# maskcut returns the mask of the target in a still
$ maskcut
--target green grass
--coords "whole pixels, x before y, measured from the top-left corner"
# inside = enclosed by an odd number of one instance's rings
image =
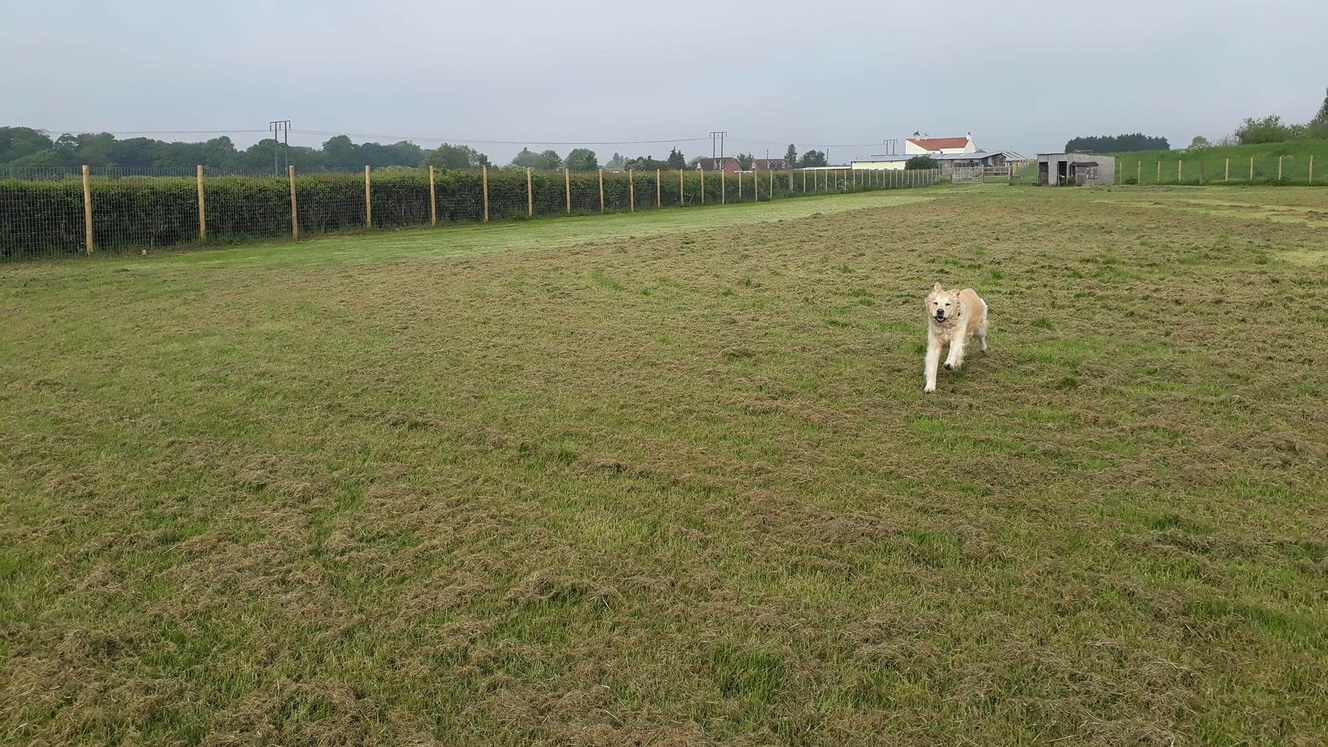
[[[1321,744],[1327,736],[1328,410],[1328,228],[1320,192],[1306,189],[1014,189],[994,186],[776,201],[772,204],[324,239],[306,243],[0,267],[0,743],[19,744],[707,743],[788,744]],[[991,349],[922,395],[922,298],[934,281],[977,288],[991,305]]]

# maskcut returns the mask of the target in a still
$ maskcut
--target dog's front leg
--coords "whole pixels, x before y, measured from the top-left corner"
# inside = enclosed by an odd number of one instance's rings
[[[946,371],[952,371],[957,370],[961,367],[963,360],[965,340],[963,334],[958,334],[955,338],[951,340],[948,354],[944,366]]]
[[[925,382],[924,393],[930,393],[935,391],[938,365],[940,360],[941,348],[940,342],[932,335],[929,334],[927,348],[925,356]]]

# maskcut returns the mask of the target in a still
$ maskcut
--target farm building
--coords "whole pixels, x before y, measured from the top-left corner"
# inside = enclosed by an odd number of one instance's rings
[[[1114,157],[1095,154],[1069,153],[1038,154],[1038,185],[1109,185],[1114,182],[1115,162]]]
[[[950,154],[971,153],[979,151],[973,140],[971,133],[967,133],[964,137],[956,137],[930,138],[915,131],[913,136],[905,140],[904,156],[925,155],[939,155]]]
[[[773,159],[758,159],[753,160],[753,171],[782,171],[790,168],[786,159],[781,158]]]
[[[873,156],[867,160],[856,160],[852,162],[852,168],[870,170],[895,170],[904,169],[907,161],[917,155],[928,155],[936,161],[943,172],[948,172],[956,168],[981,168],[994,170],[1005,168],[1007,163],[1018,163],[1026,160],[1022,155],[1009,151],[987,152],[979,150],[971,152],[935,153],[908,155],[887,155]]]
[[[733,173],[742,171],[740,164],[737,158],[733,157],[722,157],[720,158],[701,158],[697,165],[700,170],[708,172],[718,172]]]

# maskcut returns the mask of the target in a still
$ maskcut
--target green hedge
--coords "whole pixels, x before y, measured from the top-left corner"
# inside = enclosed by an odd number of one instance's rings
[[[98,251],[155,248],[198,242],[197,181],[178,177],[130,177],[115,179],[94,177],[91,183],[94,241]],[[77,178],[63,181],[0,181],[0,260],[75,254],[85,251],[82,184]],[[230,242],[287,237],[291,233],[289,181],[278,177],[209,177],[203,182],[208,241]],[[364,179],[363,174],[314,174],[295,178],[300,235],[309,236],[365,228]],[[678,171],[633,173],[604,173],[602,209],[607,212],[631,210],[631,189],[635,189],[635,209],[647,210],[660,206],[696,205],[702,203],[702,174],[697,171],[682,172],[681,194]],[[428,171],[386,170],[372,174],[371,185],[373,227],[382,229],[428,225],[431,215]],[[439,223],[477,222],[484,217],[483,178],[479,171],[437,171],[435,179]],[[527,217],[527,175],[521,170],[491,170],[488,175],[490,220],[515,219]],[[567,214],[567,176],[560,172],[531,174],[531,194],[536,217]],[[601,211],[599,173],[570,174],[571,208],[577,215]],[[710,173],[704,177],[704,203],[738,202],[738,175]],[[790,191],[788,172],[775,172],[774,197],[802,194],[803,176],[796,174]],[[742,202],[753,201],[753,174],[742,174]],[[760,200],[770,199],[769,172],[760,174]],[[828,190],[823,176],[821,192]]]

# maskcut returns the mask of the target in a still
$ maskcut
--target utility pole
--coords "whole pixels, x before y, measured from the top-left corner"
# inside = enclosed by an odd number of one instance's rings
[[[274,169],[275,175],[280,176],[283,172],[281,160],[284,152],[286,165],[289,168],[288,143],[288,137],[291,120],[275,120],[270,122],[269,126],[273,134],[274,144]]]
[[[712,159],[716,158],[716,143],[718,143],[718,158],[724,158],[724,139],[727,135],[727,131],[711,131],[709,134],[712,141]]]
[[[892,138],[883,140],[883,144],[885,152],[884,155],[897,155],[898,139]]]

